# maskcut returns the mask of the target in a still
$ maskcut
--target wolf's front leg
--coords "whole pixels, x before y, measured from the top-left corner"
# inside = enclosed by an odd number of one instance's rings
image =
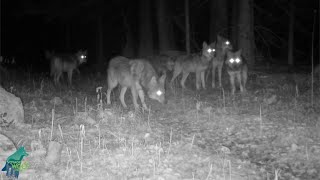
[[[213,62],[212,69],[212,88],[215,88],[215,75],[216,71],[214,70],[216,70],[216,66],[215,62]]]
[[[68,82],[71,87],[72,85],[72,81],[73,69],[72,69],[68,71]]]
[[[120,93],[120,99],[121,103],[125,109],[126,107],[127,109],[127,106],[124,100],[124,96],[126,92],[127,88],[128,87],[122,87]]]
[[[244,92],[244,89],[241,76],[242,76],[241,73],[242,72],[238,72],[236,75],[238,83],[239,83],[241,93]]]
[[[242,71],[242,80],[244,91],[245,93],[246,91],[246,86],[248,75],[248,67],[246,66],[245,65]]]
[[[200,73],[201,75],[201,80],[203,89],[206,89],[205,84],[206,86],[205,81],[205,71],[204,71]]]
[[[200,76],[201,73],[199,72],[194,73],[196,74],[196,89],[199,90],[200,90],[200,82],[201,84],[200,80],[201,76],[200,78],[201,74]]]
[[[146,111],[148,109],[144,99],[144,92],[139,82],[134,83],[136,84],[136,91],[137,91],[143,107]],[[137,106],[135,105],[136,108],[138,108],[138,103]]]
[[[219,64],[218,67],[218,71],[219,85],[220,89],[222,86],[222,72],[223,62]]]
[[[235,74],[233,73],[229,73],[230,78],[231,92],[233,96],[235,92]]]

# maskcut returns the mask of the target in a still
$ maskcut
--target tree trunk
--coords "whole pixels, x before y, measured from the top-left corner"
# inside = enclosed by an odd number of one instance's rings
[[[101,15],[100,14],[97,18],[97,42],[96,40],[97,44],[97,64],[99,67],[103,67],[101,65],[103,64],[104,58],[103,51],[104,47],[103,42],[103,16]]]
[[[186,37],[186,48],[187,54],[190,54],[191,50],[190,45],[190,28],[189,13],[189,0],[185,0],[185,21],[186,33],[185,31],[186,35],[185,33]]]
[[[139,39],[140,37],[139,48],[139,56],[145,56],[152,55],[153,53],[153,37],[152,33],[151,16],[151,9],[150,0],[140,0],[139,4],[140,6],[139,12],[140,12],[139,16],[140,20],[140,34]]]
[[[232,25],[231,29],[232,35],[231,33],[232,39],[232,44],[233,48],[237,48],[238,46],[238,42],[239,26],[238,28],[239,20],[239,1],[237,0],[233,0],[232,3],[233,3],[232,6]]]
[[[210,3],[210,42],[212,42],[216,41],[216,38],[218,34],[223,35],[221,36],[227,37],[228,33],[228,22],[227,5],[227,1],[225,0],[211,0]]]
[[[123,18],[124,25],[125,31],[125,35],[124,46],[122,50],[122,55],[126,57],[133,58],[135,56],[134,45],[133,33],[131,27],[129,23],[126,15],[124,11],[123,12],[122,14]]]
[[[253,67],[255,62],[254,53],[254,45],[253,47],[254,41],[254,37],[253,10],[253,0],[241,0],[239,5],[240,9],[239,20],[239,25],[238,44],[240,49],[241,47],[243,56],[247,61],[249,66]]]
[[[159,49],[160,52],[164,51],[171,50],[174,48],[174,41],[171,41],[172,38],[173,40],[173,32],[171,31],[171,27],[167,17],[168,15],[166,0],[158,0],[156,1],[157,11],[157,15],[158,31]]]
[[[71,45],[71,25],[70,23],[66,23],[65,26],[65,35],[66,35],[65,39],[66,37],[65,42],[65,48],[69,51],[70,51]]]
[[[1,33],[2,25],[1,27],[2,22],[1,21],[2,17],[1,16],[2,13],[1,10],[2,12],[1,8],[2,10],[1,3],[2,3],[1,0],[0,1],[0,59],[2,57],[2,53],[1,48],[2,50],[1,44],[2,40],[1,37]]]
[[[291,0],[290,4],[289,25],[289,29],[288,46],[288,64],[289,66],[293,66],[294,64],[294,55],[293,57],[294,49],[294,20],[295,22],[294,13],[294,2],[295,1]]]

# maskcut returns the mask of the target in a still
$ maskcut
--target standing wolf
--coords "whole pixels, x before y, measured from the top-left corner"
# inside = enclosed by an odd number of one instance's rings
[[[216,69],[218,69],[219,87],[222,87],[221,77],[222,75],[222,68],[225,60],[226,54],[229,50],[232,50],[232,46],[229,41],[225,38],[219,35],[217,37],[216,47],[215,45],[216,51],[216,56],[213,58],[212,63],[212,88],[215,88],[215,79]]]
[[[73,71],[75,70],[79,72],[78,67],[78,66],[87,61],[87,51],[78,51],[77,53],[73,54],[58,54],[47,51],[45,53],[46,58],[50,60],[50,75],[53,76],[54,81],[55,85],[61,84],[59,82],[61,76],[63,72],[67,72],[69,85],[72,85],[72,79]]]
[[[158,55],[156,55],[147,57],[146,59],[150,62],[157,72],[159,74],[163,74],[169,72],[167,71],[172,71],[174,67],[174,58],[168,55],[162,54]]]
[[[108,70],[108,75],[107,79],[108,81],[107,100],[107,104],[111,104],[110,94],[113,89],[120,83],[121,89],[120,96],[120,100],[123,107],[128,108],[124,100],[124,96],[128,87],[131,89],[132,97],[135,109],[139,108],[137,101],[137,94],[138,94],[144,109],[148,109],[146,104],[144,100],[144,92],[142,88],[143,86],[147,91],[149,98],[159,101],[160,103],[164,103],[165,99],[165,90],[164,86],[166,77],[166,74],[163,74],[159,79],[155,70],[152,66],[147,60],[141,59],[137,59],[131,60],[125,57],[119,56],[110,60]]]
[[[215,52],[215,48],[213,44],[207,45],[207,43],[203,41],[203,45],[202,52],[199,54],[184,55],[177,58],[175,62],[174,70],[172,79],[171,80],[171,84],[172,84],[176,77],[182,72],[182,76],[181,83],[182,88],[185,88],[185,82],[188,76],[193,71],[196,75],[196,87],[198,91],[200,88],[200,78],[201,80],[202,86],[205,90],[205,81],[204,74],[210,63],[212,58],[214,57]]]
[[[246,90],[245,88],[247,80],[248,68],[247,63],[245,60],[241,55],[242,50],[241,49],[235,52],[228,51],[227,54],[227,58],[225,62],[226,66],[226,69],[230,77],[231,92],[233,96],[234,95],[236,87],[235,86],[235,78],[237,78],[238,83],[240,87],[240,91],[243,92],[247,91]]]

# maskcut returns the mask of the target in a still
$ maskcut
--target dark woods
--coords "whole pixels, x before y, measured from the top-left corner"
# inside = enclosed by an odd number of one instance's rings
[[[242,48],[242,53],[246,58],[250,66],[267,62],[293,65],[300,64],[310,64],[311,38],[313,19],[313,10],[319,7],[317,0],[309,1],[278,0],[264,1],[244,0],[240,1],[232,0],[213,0],[207,1],[197,0],[193,1],[187,0],[170,1],[166,0],[125,0],[115,1],[89,0],[75,1],[77,0],[27,1],[19,0],[15,1],[2,1],[1,10],[1,56],[10,58],[15,57],[17,64],[24,65],[33,63],[40,67],[44,66],[44,50],[52,50],[60,52],[75,52],[80,49],[88,49],[88,64],[97,64],[99,68],[107,64],[108,59],[119,54],[129,57],[137,57],[153,55],[165,51],[187,51],[185,47],[190,47],[190,52],[199,52],[203,41],[214,42],[218,34],[230,39],[235,49]],[[315,33],[314,45],[316,50],[319,49],[319,33]],[[319,24],[319,15],[315,21]],[[315,51],[315,57],[318,57],[318,51]],[[35,65],[32,69],[38,69]]]

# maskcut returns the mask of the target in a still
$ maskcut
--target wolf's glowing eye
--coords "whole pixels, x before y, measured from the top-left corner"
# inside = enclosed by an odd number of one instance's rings
[[[231,63],[233,63],[235,61],[232,57],[229,61]]]
[[[206,51],[210,52],[208,53],[215,52],[215,49],[209,49]]]
[[[161,90],[159,90],[155,93],[159,96],[161,96],[163,94]]]
[[[228,45],[231,43],[228,41],[226,41],[225,44]]]
[[[239,63],[240,61],[239,57],[238,59],[237,57],[235,60],[236,63]]]
[[[85,59],[87,57],[85,55],[81,55],[81,59]]]

